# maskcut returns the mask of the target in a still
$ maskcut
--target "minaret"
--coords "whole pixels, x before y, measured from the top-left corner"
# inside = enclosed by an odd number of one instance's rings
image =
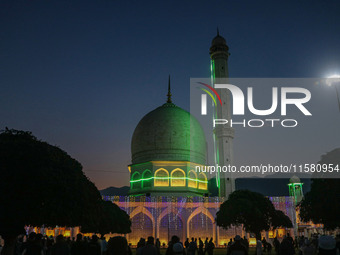
[[[213,84],[226,84],[228,79],[228,66],[229,48],[226,43],[226,41],[219,33],[217,28],[217,35],[213,40],[210,48],[211,66],[211,76]],[[215,152],[215,158],[216,164],[222,167],[223,166],[233,165],[233,145],[234,129],[228,124],[223,125],[217,125],[214,130]],[[230,91],[226,89],[216,89],[217,93],[220,95],[222,103],[222,107],[217,107],[215,115],[215,119],[227,119],[229,124],[231,118]],[[217,173],[217,181],[219,189],[219,197],[228,197],[235,189],[235,182],[230,173],[220,172],[222,173]]]
[[[300,178],[294,175],[295,176],[291,177],[288,185],[289,189],[289,195],[293,197],[294,197],[295,205],[296,205],[302,200],[304,195],[303,196],[303,191],[302,187],[303,183],[301,182]]]

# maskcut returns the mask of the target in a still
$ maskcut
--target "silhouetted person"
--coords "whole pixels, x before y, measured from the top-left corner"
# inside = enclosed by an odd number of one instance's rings
[[[158,255],[157,250],[154,244],[154,238],[151,236],[149,236],[146,244],[141,250],[141,255]]]
[[[208,237],[206,237],[204,244],[204,254],[206,254],[209,241]]]
[[[236,235],[235,240],[235,242],[228,247],[227,255],[248,255],[248,251],[246,247],[242,244],[242,240],[240,236],[238,235]]]
[[[203,255],[204,253],[204,244],[202,240],[201,239],[200,237],[198,241],[199,242],[198,245],[198,255]]]
[[[39,240],[36,239],[36,233],[32,232],[31,234],[30,232],[27,243],[24,248],[22,255],[43,255],[43,249],[40,243],[39,244]]]
[[[71,249],[71,254],[74,255],[82,255],[87,254],[87,244],[82,240],[83,238],[82,234],[78,233],[80,234],[77,234],[76,241],[72,244]]]
[[[299,241],[300,245],[299,244],[300,248],[300,249],[303,255],[314,255],[316,250],[315,248],[308,239],[305,239],[304,243],[300,242]]]
[[[102,255],[106,255],[107,246],[107,242],[104,236],[102,235],[100,239],[101,253]]]
[[[289,238],[289,236],[286,237],[285,236],[280,245],[279,252],[280,255],[291,255],[295,254],[295,251],[292,239]]]
[[[246,247],[247,251],[249,251],[249,243],[246,237],[245,235],[243,239],[241,239],[241,243]]]
[[[91,255],[101,255],[101,249],[100,245],[98,241],[98,237],[97,235],[93,235],[91,240],[88,244],[88,254]]]
[[[109,242],[108,240],[107,251],[107,255],[130,255],[131,253],[131,251],[128,245],[127,241],[125,237],[117,236],[116,237],[110,238]]]
[[[276,254],[279,254],[280,243],[278,239],[277,238],[276,236],[273,241],[273,244]]]
[[[140,238],[139,242],[137,244],[136,254],[139,255],[141,254],[141,249],[142,251],[143,247],[145,247],[146,243],[144,238]]]
[[[233,241],[231,237],[230,239],[227,246],[230,247],[233,243]]]
[[[211,238],[208,244],[207,250],[207,254],[209,255],[213,255],[213,251],[215,247],[214,242],[213,244],[213,239]]]
[[[181,255],[185,254],[183,245],[179,242],[178,242],[174,244],[172,248],[172,254],[175,255]]]
[[[319,250],[318,248],[319,253],[317,254],[322,255],[336,255],[336,243],[335,239],[331,236],[329,236],[323,235],[325,236],[320,236],[318,243],[319,245]]]
[[[192,238],[190,243],[189,246],[188,251],[188,255],[195,255],[197,248],[197,243],[196,243],[194,238]]]
[[[58,235],[56,239],[56,243],[52,246],[51,251],[51,255],[68,255],[70,254],[70,250],[68,245],[65,241],[63,235]]]
[[[267,250],[267,242],[265,238],[266,237],[263,237],[262,242],[263,248],[263,252],[266,252]]]
[[[159,240],[159,238],[157,238],[155,244],[155,246],[157,250],[158,255],[160,255],[160,248],[161,244]]]
[[[175,251],[178,253],[174,253],[174,246],[177,247],[179,247],[181,245],[183,248],[183,246],[180,242],[180,240],[178,236],[174,235],[173,237],[172,235],[171,241],[169,243],[168,247],[166,251],[166,255],[181,254],[185,254],[184,249],[181,250],[183,250],[182,253],[179,253],[179,251]],[[178,242],[180,245],[176,245]]]
[[[188,252],[189,244],[190,244],[189,239],[190,238],[187,238],[184,244],[186,251],[187,252]]]

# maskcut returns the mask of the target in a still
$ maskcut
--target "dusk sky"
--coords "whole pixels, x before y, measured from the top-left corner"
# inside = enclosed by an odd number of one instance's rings
[[[227,41],[231,55],[229,59],[229,77],[242,78],[248,77],[263,78],[269,77],[290,78],[323,77],[340,72],[340,1],[154,1],[74,0],[28,1],[0,0],[0,129],[7,127],[22,130],[32,131],[35,136],[53,145],[57,145],[81,163],[87,176],[101,189],[110,186],[129,186],[129,174],[127,166],[131,163],[130,144],[134,129],[143,116],[166,101],[168,75],[170,74],[174,104],[188,110],[190,106],[189,98],[190,78],[210,77],[210,65],[209,48],[218,26],[220,33]],[[321,148],[312,152],[316,162],[322,154],[335,148],[340,136],[340,117],[334,89],[326,87],[321,89],[318,101],[328,105],[326,115],[333,116],[336,121],[324,124],[332,126],[326,133],[321,130],[322,136],[316,133],[315,147]],[[247,150],[238,149],[238,153],[246,154]],[[246,142],[253,143],[249,134]],[[321,143],[318,139],[326,141]]]

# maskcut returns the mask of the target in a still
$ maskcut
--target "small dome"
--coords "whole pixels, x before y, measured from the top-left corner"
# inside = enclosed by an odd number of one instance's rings
[[[219,33],[217,30],[217,35],[213,38],[210,49],[210,55],[211,55],[218,52],[220,53],[223,52],[225,54],[229,55],[228,51],[229,49],[229,47],[227,46],[225,38],[219,35]]]
[[[226,41],[223,37],[218,34],[215,38],[213,38],[211,45],[213,46],[222,45],[226,45]]]
[[[206,164],[206,144],[205,135],[201,126],[197,120],[188,112],[172,103],[166,103],[145,115],[138,124],[133,134],[131,146],[132,160],[133,164],[141,163],[151,161],[188,161],[202,164]]]
[[[295,175],[294,176],[290,178],[289,182],[292,183],[301,183],[301,181],[299,177]]]

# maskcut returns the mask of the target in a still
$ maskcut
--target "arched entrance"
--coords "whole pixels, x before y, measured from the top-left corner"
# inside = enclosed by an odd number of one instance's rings
[[[159,239],[162,245],[163,242],[167,244],[170,239],[171,241],[171,237],[174,235],[178,236],[183,243],[184,241],[183,242],[184,234],[183,227],[183,222],[180,216],[179,215],[174,213],[175,212],[170,212],[160,219],[159,224]]]
[[[210,212],[205,208],[199,207],[201,208],[198,208],[189,216],[187,224],[188,224],[187,229],[187,236],[189,239],[194,238],[200,238],[204,241],[206,237],[211,238],[215,241],[216,236],[215,235],[215,230],[214,232],[215,226],[214,219]]]
[[[140,208],[142,209],[135,209],[135,213],[131,213],[132,217],[131,218],[131,233],[128,234],[128,242],[132,244],[132,245],[136,245],[140,239],[141,238],[145,238],[146,240],[148,236],[154,236],[155,232],[154,231],[154,227],[153,220],[152,216],[148,210],[144,208]]]

